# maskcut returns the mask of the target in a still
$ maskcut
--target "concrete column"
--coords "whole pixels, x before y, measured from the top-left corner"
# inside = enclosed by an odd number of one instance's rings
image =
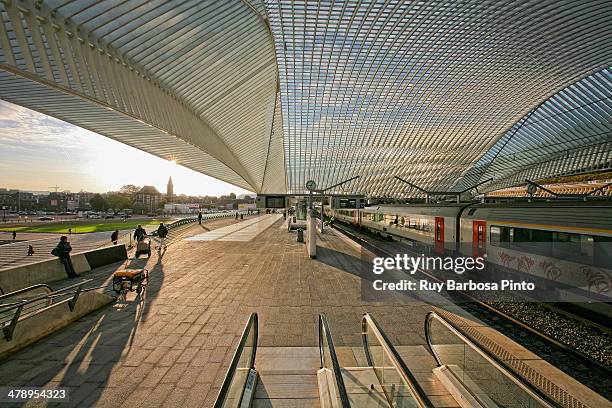
[[[312,259],[316,258],[316,249],[317,219],[313,215],[312,209],[308,209],[307,216],[306,242],[307,249],[309,257]]]

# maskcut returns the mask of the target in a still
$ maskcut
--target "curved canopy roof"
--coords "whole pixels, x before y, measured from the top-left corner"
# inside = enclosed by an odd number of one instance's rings
[[[0,58],[0,97],[52,115],[141,149],[253,191],[285,190],[283,156],[276,153],[279,140],[273,133],[278,80],[273,40],[264,17],[262,3],[240,1],[80,0],[47,0],[0,3],[3,21],[0,37],[2,52]],[[273,179],[264,177],[267,168]]]
[[[34,0],[19,2],[0,2],[0,97],[78,125],[258,193],[304,193],[306,180],[314,180],[321,189],[359,175],[359,179],[331,191],[399,197],[413,192],[394,175],[430,190],[461,190],[493,176],[494,181],[484,186],[484,191],[540,177],[612,167],[610,121],[610,80],[612,60],[612,3],[604,1],[413,1],[387,0],[303,1],[286,0]]]
[[[487,152],[470,170],[457,186],[462,189],[491,178],[494,180],[488,185],[489,190],[524,183],[526,179],[535,180],[552,175],[563,175],[600,170],[612,164],[612,69],[606,68],[564,89],[530,111],[527,115],[512,126]]]

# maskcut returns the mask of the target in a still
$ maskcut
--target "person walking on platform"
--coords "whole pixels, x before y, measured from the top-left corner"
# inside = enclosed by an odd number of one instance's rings
[[[27,256],[33,256],[34,252],[34,250],[32,245],[28,245],[28,249]]]
[[[162,248],[166,249],[165,240],[165,239],[168,234],[168,230],[166,226],[162,223],[161,222],[157,230],[157,234],[160,239],[160,244],[158,248],[158,252],[160,252]]]
[[[134,233],[134,240],[135,238],[137,242],[143,241],[146,235],[146,231],[144,229],[141,225],[138,225],[138,226]]]
[[[80,277],[75,271],[71,260],[70,253],[72,249],[67,236],[61,236],[60,240],[57,246],[53,249],[52,254],[58,257],[64,266],[65,270],[67,274],[70,279]]]
[[[235,217],[236,220],[238,220],[238,216],[239,216],[238,212],[236,212]]]
[[[16,240],[17,232],[14,230],[12,233],[12,239],[15,240]]]
[[[202,222],[202,214],[201,210],[198,214],[198,222],[201,226]]]
[[[118,238],[119,234],[119,232],[120,231],[116,230],[111,234],[111,243],[112,241],[113,245],[117,245]]]

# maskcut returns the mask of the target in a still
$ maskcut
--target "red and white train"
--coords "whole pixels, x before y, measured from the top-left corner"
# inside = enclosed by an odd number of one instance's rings
[[[556,281],[594,293],[612,298],[612,202],[591,202],[561,201],[557,202],[528,202],[496,203],[388,205],[371,206],[361,209],[339,209],[331,210],[334,217],[340,221],[383,236],[426,244],[438,252],[449,250],[472,256],[482,256],[486,254],[488,262],[545,279]]]

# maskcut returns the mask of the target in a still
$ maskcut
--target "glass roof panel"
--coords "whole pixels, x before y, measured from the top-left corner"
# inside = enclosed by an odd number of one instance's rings
[[[267,0],[266,5],[276,44],[284,124],[285,151],[289,193],[304,193],[306,181],[312,179],[320,186],[329,186],[357,175],[362,177],[350,187],[357,192],[368,194],[402,195],[406,187],[392,178],[398,176],[426,188],[441,190],[457,187],[482,156],[535,106],[596,68],[600,69],[610,62],[609,50],[605,50],[606,23],[602,13],[610,17],[611,9],[602,3],[580,4],[573,2],[486,2],[476,1],[454,2],[439,1],[417,2],[376,0],[315,2],[286,0]],[[531,129],[532,140],[521,145],[509,144],[506,149],[535,149],[560,140],[569,145],[575,137],[566,130],[576,118],[568,115],[554,140],[542,129]]]

